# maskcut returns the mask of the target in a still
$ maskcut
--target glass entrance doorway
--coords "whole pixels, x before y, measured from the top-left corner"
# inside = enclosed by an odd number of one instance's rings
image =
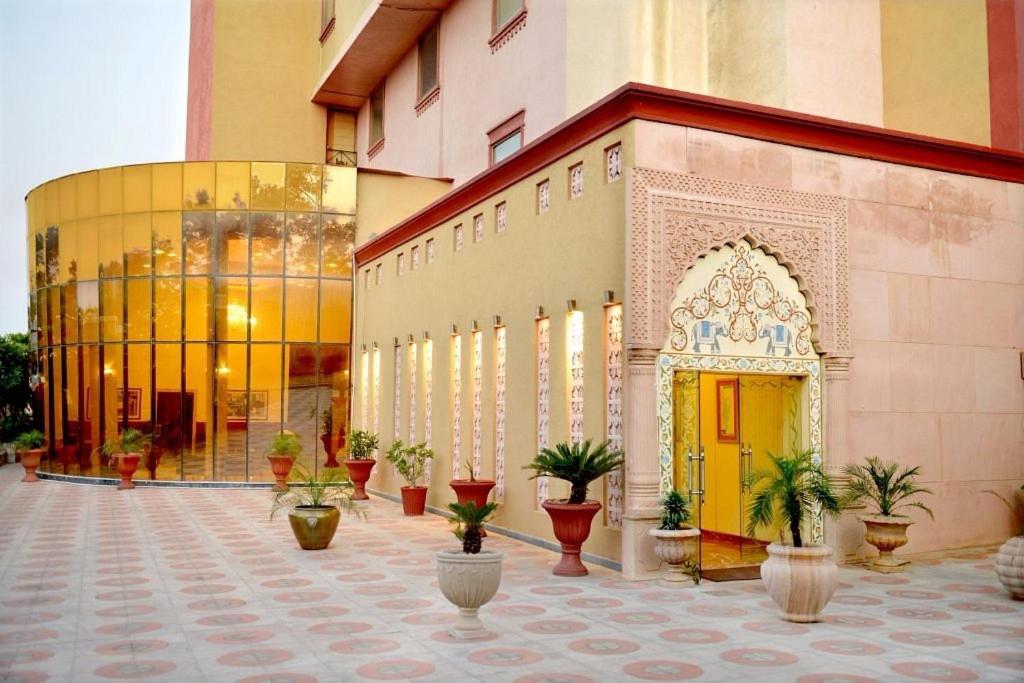
[[[730,374],[677,370],[673,377],[675,487],[690,497],[693,525],[700,527],[700,563],[703,576],[710,580],[725,580],[758,578],[760,564],[766,557],[765,547],[773,539],[774,530],[761,528],[748,532],[746,517],[751,491],[750,474],[766,468],[768,454],[789,453],[804,446],[804,377],[763,374]]]

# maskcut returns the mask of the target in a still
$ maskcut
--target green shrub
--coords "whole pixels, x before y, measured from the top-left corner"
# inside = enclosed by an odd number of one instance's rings
[[[280,432],[274,436],[271,446],[271,454],[278,456],[285,456],[294,460],[300,455],[302,448],[301,443],[295,434],[288,432]]]
[[[591,439],[581,443],[568,444],[564,442],[556,444],[554,448],[546,448],[539,452],[533,462],[523,468],[535,470],[530,480],[542,476],[549,476],[568,482],[571,488],[568,504],[583,504],[586,500],[588,485],[602,476],[619,468],[623,462],[623,454],[619,451],[611,451],[606,440],[591,450]]]

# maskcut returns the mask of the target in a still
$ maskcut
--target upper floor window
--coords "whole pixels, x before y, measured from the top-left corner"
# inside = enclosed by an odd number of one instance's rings
[[[494,31],[497,32],[513,19],[518,16],[520,12],[524,10],[524,0],[494,0],[494,7],[493,11],[494,21]]]
[[[321,29],[320,42],[325,41],[332,31],[335,23],[335,0],[321,0]]]
[[[421,36],[418,43],[419,74],[418,83],[418,99],[421,99],[433,92],[439,85],[438,69],[439,59],[439,23],[435,23],[433,27]]]
[[[383,139],[384,135],[384,81],[381,81],[371,93],[369,98],[370,118],[369,144],[372,146]]]
[[[523,145],[523,136],[525,124],[525,111],[521,111],[490,131],[488,135],[490,148],[490,165],[496,164],[520,149]]]

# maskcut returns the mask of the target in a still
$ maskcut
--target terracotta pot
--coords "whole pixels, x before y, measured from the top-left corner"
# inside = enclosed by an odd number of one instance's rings
[[[666,564],[665,580],[676,582],[692,580],[685,565],[693,561],[697,555],[700,530],[688,527],[683,529],[673,530],[668,530],[653,528],[648,531],[649,535],[655,538],[655,555]]]
[[[288,490],[287,479],[293,466],[294,462],[292,458],[288,456],[270,454],[266,456],[270,463],[276,482],[272,490],[279,492]]]
[[[474,501],[478,509],[487,504],[490,491],[495,485],[494,480],[487,480],[479,479],[474,481],[463,479],[450,480],[449,486],[455,491],[458,503],[464,504],[470,501]],[[487,537],[486,529],[480,527],[481,537]]]
[[[323,467],[332,468],[338,468],[340,465],[336,458],[337,452],[333,445],[334,440],[330,434],[322,434],[320,438],[324,447],[327,457]]]
[[[365,491],[365,486],[371,475],[371,472],[376,463],[376,460],[368,459],[347,459],[344,462],[348,470],[349,476],[354,486],[353,500],[366,500],[370,498]]]
[[[115,455],[117,471],[121,479],[117,486],[117,490],[126,490],[135,488],[132,478],[137,469],[141,455],[137,453],[120,453]]]
[[[589,500],[581,504],[570,504],[564,501],[549,500],[542,503],[542,507],[547,511],[551,518],[555,536],[561,544],[562,556],[554,568],[553,573],[560,576],[583,576],[588,574],[587,567],[580,561],[581,547],[590,534],[592,519],[602,507],[598,501]]]
[[[999,580],[1012,597],[1017,600],[1024,600],[1024,536],[1016,536],[1007,540],[1000,548],[995,558],[996,570]]]
[[[163,452],[163,448],[155,446],[151,448],[146,460],[146,466],[151,480],[156,480],[157,476],[156,472],[159,466]]]
[[[833,549],[827,546],[817,546],[797,547],[772,543],[767,546],[768,559],[762,563],[760,571],[766,590],[779,609],[778,614],[784,620],[801,623],[816,622],[838,585],[838,569],[833,558]]]
[[[459,609],[459,617],[449,632],[452,638],[460,641],[486,638],[489,634],[478,617],[478,609],[494,597],[500,584],[503,553],[495,551],[483,550],[477,554],[467,554],[459,550],[442,550],[436,554],[439,587],[443,595]]]
[[[294,535],[301,548],[305,550],[321,550],[328,547],[334,536],[340,520],[340,510],[334,506],[298,506],[289,511],[289,521]]]
[[[864,539],[879,550],[879,557],[869,560],[869,569],[883,573],[898,573],[904,571],[910,560],[894,559],[892,551],[908,543],[907,528],[913,523],[909,517],[901,516],[869,515],[860,515],[859,518],[865,525]]]
[[[424,514],[428,488],[419,486],[413,487],[405,486],[400,488],[404,514],[408,516],[416,516]]]
[[[39,481],[36,471],[40,464],[44,451],[43,449],[29,449],[18,453],[25,472],[22,482],[30,483]]]

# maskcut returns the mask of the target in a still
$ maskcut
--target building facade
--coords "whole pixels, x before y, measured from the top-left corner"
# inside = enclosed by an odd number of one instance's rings
[[[107,357],[103,332],[95,334],[97,391],[110,424],[131,424],[115,392],[140,387],[159,413],[160,382],[133,383],[166,342],[178,349],[181,404],[187,400],[190,341],[206,349],[210,466],[200,477],[222,478],[217,454],[256,455],[261,437],[251,413],[265,384],[281,404],[272,427],[291,429],[291,342],[346,353],[334,372],[314,361],[315,411],[329,402],[335,423],[380,433],[383,452],[396,438],[434,447],[428,503],[438,509],[455,498],[446,483],[469,469],[495,480],[496,526],[542,544],[553,540],[542,499],[564,495],[558,482],[528,480],[522,468],[541,447],[563,441],[606,440],[626,453],[626,468],[593,485],[590,494],[604,505],[586,550],[632,577],[646,576],[656,568],[646,531],[656,522],[659,497],[672,487],[689,493],[703,533],[702,562],[726,569],[754,564],[770,530],[745,530],[746,478],[771,453],[811,448],[831,472],[871,454],[920,466],[937,519],[915,518],[911,551],[998,541],[1011,524],[985,488],[1008,492],[1024,481],[1024,155],[1024,10],[1004,0],[842,0],[826,3],[796,0],[359,0],[349,1],[192,0],[186,171],[204,161],[219,174],[223,159],[281,159],[287,191],[292,166],[349,174],[355,208],[340,211],[323,197],[313,209],[283,208],[281,271],[256,272],[266,247],[254,193],[257,162],[251,162],[245,212],[217,184],[208,214],[219,236],[221,213],[247,216],[246,267],[217,250],[235,239],[213,240],[210,273],[173,275],[206,279],[213,298],[233,276],[245,281],[244,338],[231,337],[231,287],[208,307],[212,338],[168,340],[126,324],[110,353],[123,360],[109,389],[98,374]],[[318,216],[321,244],[334,214],[345,215],[351,259],[343,276],[327,272],[323,252],[312,275],[289,273],[288,234],[292,211]],[[30,194],[30,260],[43,263],[34,311],[72,280],[48,279],[48,229],[63,220],[63,192]],[[306,280],[318,287],[318,330],[344,328],[343,338],[289,338],[288,288]],[[859,525],[851,513],[835,523],[815,519],[810,535],[837,544],[845,557],[862,553]],[[64,306],[39,338],[47,391],[66,375],[52,330],[71,310]],[[257,311],[265,278],[283,283],[282,313]],[[396,496],[402,481],[382,462],[369,484],[378,493]],[[161,274],[128,274],[132,251],[120,253],[125,302],[132,278],[149,278],[153,310]],[[58,394],[47,394],[52,453],[67,429],[56,407]],[[226,418],[237,402],[228,392],[246,392],[245,437]],[[264,319],[282,320],[273,341],[253,338]],[[324,299],[324,285],[352,288],[351,300]],[[228,381],[217,378],[222,349],[246,356],[227,359]],[[302,437],[318,455],[314,416]],[[97,215],[147,212],[172,211],[192,210],[152,206]],[[265,343],[278,365],[252,361]],[[97,266],[98,300],[103,301],[104,272]],[[156,240],[148,261],[158,269]]]

